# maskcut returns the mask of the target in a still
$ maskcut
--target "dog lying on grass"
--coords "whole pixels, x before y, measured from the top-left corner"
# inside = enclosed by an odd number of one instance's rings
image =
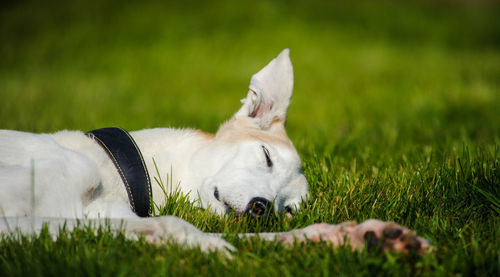
[[[302,172],[300,159],[285,130],[287,112],[293,88],[293,71],[287,48],[266,66],[252,77],[247,96],[242,102],[242,106],[233,117],[221,126],[215,135],[189,129],[149,129],[129,133],[134,144],[143,157],[146,178],[153,174],[155,167],[172,171],[172,183],[181,191],[199,202],[201,206],[221,215],[228,213],[247,214],[257,217],[273,212],[292,214],[298,212],[300,203],[308,196],[308,184]],[[235,251],[234,247],[221,238],[221,234],[204,233],[182,219],[170,216],[152,217],[139,217],[130,194],[128,183],[121,169],[101,145],[98,137],[87,135],[79,131],[62,131],[52,134],[35,134],[2,129],[0,133],[0,212],[3,217],[0,221],[0,233],[37,234],[45,224],[54,237],[62,228],[71,229],[82,223],[122,230],[129,238],[145,237],[148,242],[160,243],[173,240],[190,246],[198,246],[204,250]],[[266,240],[277,240],[288,245],[296,241],[325,241],[335,246],[349,243],[353,249],[361,249],[366,245],[381,245],[383,250],[426,252],[430,244],[409,230],[394,223],[375,220],[369,220],[359,224],[350,222],[337,225],[322,223],[283,233],[267,233],[245,234],[240,236],[258,236]],[[163,205],[165,200],[160,186],[150,186],[149,194],[157,205]]]

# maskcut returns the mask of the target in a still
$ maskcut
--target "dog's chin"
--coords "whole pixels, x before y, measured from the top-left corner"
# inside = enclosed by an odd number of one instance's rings
[[[221,203],[217,201],[218,202],[203,202],[201,208],[210,211],[210,212],[219,216],[224,216],[230,213],[227,208]]]
[[[231,215],[235,215],[239,216],[244,214],[246,207],[239,207],[236,204],[227,202],[221,195],[217,200],[214,195],[215,186],[210,182],[206,182],[210,184],[204,186],[199,193],[199,199],[201,204],[201,208],[208,210],[211,212],[220,216]]]
[[[212,205],[210,205],[208,209],[212,212],[220,216],[239,216],[244,215],[244,210],[242,209],[237,209],[233,207],[228,204],[222,205],[219,203],[215,203]]]
[[[237,208],[227,203],[216,201],[218,202],[212,202],[208,203],[201,208],[205,209],[209,211],[222,217],[227,216],[234,216],[238,217],[243,216],[246,214],[246,210],[243,208]]]

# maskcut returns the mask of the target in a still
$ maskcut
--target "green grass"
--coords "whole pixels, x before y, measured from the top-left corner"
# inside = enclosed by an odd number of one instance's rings
[[[424,1],[407,3],[380,1],[360,1],[355,4],[321,1],[258,1],[205,3],[200,1],[130,3],[122,1],[75,1],[71,3],[51,1],[12,2],[0,4],[0,128],[45,132],[67,129],[87,130],[114,125],[131,130],[164,126],[190,126],[212,132],[239,107],[239,99],[244,97],[251,76],[284,48],[290,47],[296,80],[287,129],[303,160],[303,168],[310,184],[311,198],[297,217],[260,222],[231,218],[220,218],[198,209],[178,195],[156,211],[182,217],[206,232],[229,232],[227,239],[239,249],[231,260],[174,245],[162,247],[127,240],[122,236],[102,230],[96,234],[86,229],[78,230],[52,241],[46,233],[33,240],[22,238],[0,240],[0,276],[37,275],[142,275],[405,275],[500,275],[500,40],[500,5],[444,1]],[[406,257],[389,253],[352,252],[346,248],[333,249],[323,244],[303,244],[287,249],[275,243],[238,239],[233,234],[238,232],[284,231],[321,221],[335,223],[351,220],[362,221],[369,218],[395,221],[415,230],[438,247],[435,252],[421,257]],[[170,169],[160,169],[161,177],[166,179]]]

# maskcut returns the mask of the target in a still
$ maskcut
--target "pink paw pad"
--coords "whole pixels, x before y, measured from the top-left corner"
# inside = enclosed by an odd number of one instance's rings
[[[387,223],[378,221],[379,222],[368,222],[358,225],[356,235],[362,235],[364,243],[368,249],[379,249],[382,251],[395,251],[407,254],[411,252],[421,254],[425,253],[429,251],[430,245],[426,239],[419,237],[412,231],[391,222]]]

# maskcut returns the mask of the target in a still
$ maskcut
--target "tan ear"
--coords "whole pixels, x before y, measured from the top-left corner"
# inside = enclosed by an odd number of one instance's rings
[[[280,54],[261,70],[252,76],[247,97],[241,100],[243,105],[240,109],[234,116],[234,118],[241,118],[245,117],[254,119],[261,129],[268,129],[274,123],[279,121],[284,124],[286,120],[288,107],[293,90],[293,69],[291,61],[289,57],[289,49],[284,49]]]

